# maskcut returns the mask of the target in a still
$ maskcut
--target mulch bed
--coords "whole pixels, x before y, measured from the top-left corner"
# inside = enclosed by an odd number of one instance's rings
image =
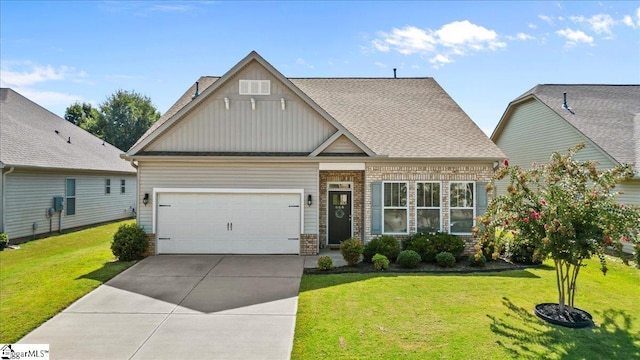
[[[452,268],[444,268],[432,263],[422,263],[416,268],[411,269],[403,268],[396,264],[390,264],[389,269],[382,271],[377,271],[372,263],[367,263],[361,262],[353,266],[349,266],[335,267],[330,270],[321,270],[317,268],[304,268],[304,274],[314,274],[319,275],[353,273],[431,273],[439,274],[442,273],[471,273],[494,272],[525,269],[541,267],[543,265],[528,265],[512,263],[504,259],[499,259],[495,261],[487,261],[484,267],[472,267],[466,259],[458,261]]]

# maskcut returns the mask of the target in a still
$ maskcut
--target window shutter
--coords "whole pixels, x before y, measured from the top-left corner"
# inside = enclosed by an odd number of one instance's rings
[[[382,183],[378,182],[371,184],[371,234],[375,235],[382,234]]]
[[[482,216],[487,209],[488,205],[488,198],[486,189],[487,183],[485,182],[476,182],[476,217]]]

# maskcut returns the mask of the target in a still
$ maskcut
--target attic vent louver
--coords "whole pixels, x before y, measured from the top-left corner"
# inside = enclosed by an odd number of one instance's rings
[[[270,80],[239,80],[239,95],[270,95]]]

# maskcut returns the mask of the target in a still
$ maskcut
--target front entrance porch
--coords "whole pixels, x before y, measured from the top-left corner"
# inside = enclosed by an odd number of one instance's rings
[[[319,182],[320,186],[319,193],[319,239],[321,248],[325,247],[338,248],[341,242],[351,237],[363,239],[364,219],[364,171],[345,170],[331,170],[329,171],[319,171]]]

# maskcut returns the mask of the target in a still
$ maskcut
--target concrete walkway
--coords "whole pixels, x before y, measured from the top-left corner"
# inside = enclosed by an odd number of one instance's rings
[[[305,259],[299,256],[271,256],[176,255],[148,257],[87,295],[23,338],[18,343],[50,344],[50,359],[289,359],[292,350],[299,286]]]

